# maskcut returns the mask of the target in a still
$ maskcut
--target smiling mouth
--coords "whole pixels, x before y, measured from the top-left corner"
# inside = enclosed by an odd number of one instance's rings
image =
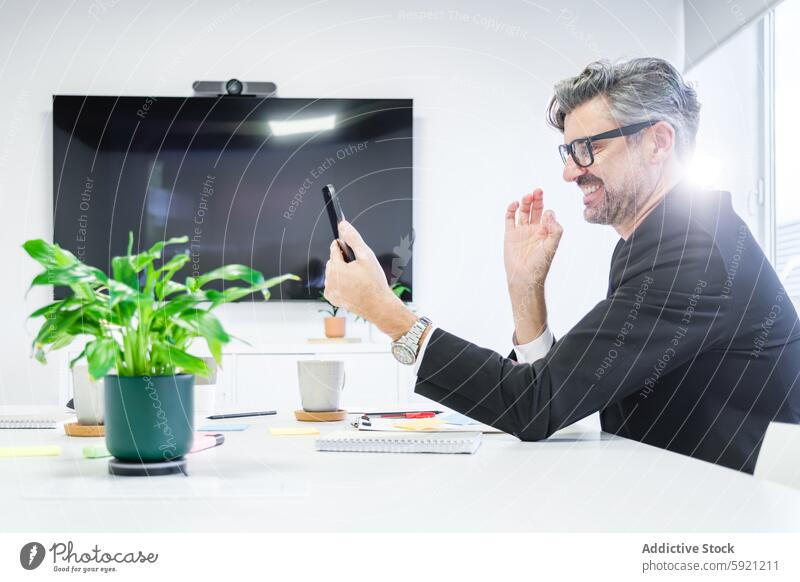
[[[584,194],[583,199],[584,206],[590,206],[604,195],[604,188],[601,182],[594,182],[586,184],[580,185],[581,190]]]

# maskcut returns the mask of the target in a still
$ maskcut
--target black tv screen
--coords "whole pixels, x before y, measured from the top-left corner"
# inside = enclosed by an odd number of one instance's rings
[[[285,283],[272,291],[275,299],[318,299],[324,284],[324,270],[332,235],[320,189],[330,182],[336,186],[346,218],[357,227],[380,260],[389,282],[412,288],[412,101],[403,99],[301,99],[236,96],[214,97],[149,97],[55,96],[53,107],[53,183],[54,241],[87,263],[110,273],[110,258],[125,252],[131,230],[137,252],[170,237],[188,235],[189,244],[168,248],[164,261],[178,252],[191,252],[191,260],[178,276],[180,280],[230,263],[244,264],[262,272],[265,277],[294,272],[302,281]],[[69,290],[55,289],[56,298],[64,297]]]

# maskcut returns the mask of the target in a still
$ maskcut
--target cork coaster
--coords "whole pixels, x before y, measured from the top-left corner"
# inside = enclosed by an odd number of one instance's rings
[[[347,410],[342,410],[323,412],[310,412],[303,410],[297,410],[293,413],[298,421],[313,422],[326,422],[347,420]]]
[[[76,422],[64,424],[64,429],[67,435],[78,437],[103,437],[105,434],[104,425],[81,425]]]

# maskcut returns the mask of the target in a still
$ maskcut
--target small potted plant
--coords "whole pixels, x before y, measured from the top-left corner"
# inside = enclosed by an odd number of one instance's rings
[[[107,448],[118,460],[134,462],[156,462],[176,459],[188,452],[192,445],[194,375],[207,376],[210,370],[204,359],[190,353],[192,341],[202,337],[216,362],[221,363],[222,347],[232,339],[211,311],[221,305],[259,292],[269,299],[268,289],[296,276],[288,274],[265,280],[261,273],[241,265],[224,266],[197,277],[187,277],[183,284],[172,279],[191,258],[185,251],[161,262],[162,252],[167,245],[184,244],[189,240],[186,236],[157,243],[145,252],[133,254],[133,235],[131,231],[126,255],[112,258],[112,276],[83,263],[68,251],[40,239],[26,241],[23,249],[46,269],[32,280],[32,286],[47,285],[70,287],[72,294],[35,311],[30,317],[44,317],[44,322],[32,344],[35,358],[44,363],[47,352],[68,346],[81,335],[92,338],[69,366],[85,358],[91,378],[105,380],[105,427]],[[226,286],[222,291],[204,288],[209,282],[218,281],[241,281],[245,284]]]
[[[324,324],[325,336],[329,338],[341,338],[345,336],[346,328],[346,317],[338,315],[340,308],[332,304],[325,298],[323,293],[320,293],[320,300],[328,305],[328,307],[323,309],[318,310],[318,312],[327,313],[329,316],[324,318]]]

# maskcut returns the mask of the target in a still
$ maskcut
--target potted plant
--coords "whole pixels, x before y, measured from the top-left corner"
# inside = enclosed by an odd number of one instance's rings
[[[320,300],[327,304],[328,307],[323,309],[318,310],[318,312],[327,313],[328,317],[324,318],[324,322],[325,336],[329,338],[341,338],[345,336],[346,326],[346,318],[343,316],[337,316],[340,308],[332,304],[325,298],[323,293],[320,293]]]
[[[261,273],[241,265],[224,266],[199,276],[186,278],[183,284],[172,279],[191,258],[185,251],[161,261],[164,247],[189,242],[185,236],[157,243],[145,252],[133,254],[133,235],[131,231],[126,255],[112,258],[110,276],[97,268],[84,264],[68,251],[39,239],[26,241],[23,249],[46,269],[33,279],[31,286],[48,285],[69,287],[72,294],[34,311],[30,317],[44,317],[44,322],[32,344],[35,359],[45,363],[47,353],[68,346],[80,335],[92,338],[77,357],[70,362],[70,368],[85,357],[91,378],[105,380],[105,427],[107,448],[119,460],[135,462],[156,462],[179,458],[189,451],[192,445],[194,375],[207,376],[210,370],[204,359],[189,352],[193,340],[202,337],[216,362],[221,363],[222,347],[232,339],[211,311],[221,305],[257,292],[269,298],[268,289],[286,280],[299,278],[289,274],[265,280]],[[218,290],[204,289],[208,283],[219,280],[245,282]]]

